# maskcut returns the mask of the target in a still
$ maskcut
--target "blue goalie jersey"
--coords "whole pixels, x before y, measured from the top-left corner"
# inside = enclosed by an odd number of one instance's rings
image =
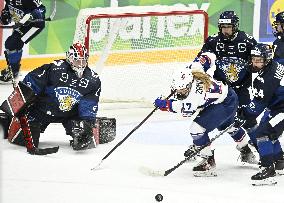
[[[66,60],[57,60],[50,64],[46,64],[38,68],[27,74],[23,81],[32,88],[38,97],[37,101],[34,104],[36,108],[44,113],[55,117],[66,118],[78,115],[80,119],[95,119],[98,108],[99,97],[101,90],[101,82],[97,74],[89,68],[86,67],[82,78],[78,78],[74,71]]]

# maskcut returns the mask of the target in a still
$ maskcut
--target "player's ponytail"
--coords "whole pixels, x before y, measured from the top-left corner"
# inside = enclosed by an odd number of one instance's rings
[[[199,80],[202,82],[203,82],[205,91],[209,91],[208,90],[210,87],[212,83],[211,78],[209,75],[204,72],[198,71],[193,70],[192,73],[194,79]]]

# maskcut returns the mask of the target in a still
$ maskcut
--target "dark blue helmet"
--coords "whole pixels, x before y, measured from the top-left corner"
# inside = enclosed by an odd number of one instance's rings
[[[284,12],[282,12],[278,13],[275,17],[275,21],[272,24],[273,29],[274,27],[273,33],[275,37],[280,36],[284,37]],[[281,33],[278,29],[277,31],[277,26],[280,24],[282,28],[282,32]]]
[[[223,36],[224,37],[222,33],[222,25],[232,25],[233,27],[233,35],[229,38],[234,38],[239,29],[239,18],[234,11],[226,11],[222,13],[221,14],[219,18],[218,25],[219,31],[219,35]]]
[[[260,57],[264,59],[264,62],[265,66],[272,61],[273,55],[273,51],[271,46],[267,44],[259,43],[255,45],[251,50],[251,58],[254,57]],[[255,72],[253,66],[252,68],[252,72]]]

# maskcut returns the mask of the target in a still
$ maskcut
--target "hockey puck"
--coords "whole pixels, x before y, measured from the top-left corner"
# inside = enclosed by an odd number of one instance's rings
[[[157,202],[161,202],[163,200],[163,196],[161,194],[157,194],[155,197],[155,199]]]

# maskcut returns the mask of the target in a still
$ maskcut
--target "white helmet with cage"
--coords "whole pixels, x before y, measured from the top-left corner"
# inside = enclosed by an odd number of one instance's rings
[[[89,58],[88,52],[84,45],[78,42],[70,46],[69,50],[66,53],[66,58],[67,62],[71,65],[72,68],[75,72],[76,74],[80,79],[83,75],[83,73],[88,64],[88,56]]]
[[[172,91],[176,91],[176,98],[179,100],[184,100],[188,96],[191,89],[192,84],[193,80],[193,77],[191,69],[188,67],[184,68],[180,68],[174,71],[173,76],[173,78],[171,86]]]
[[[193,80],[193,77],[192,72],[190,68],[186,67],[187,68],[180,68],[174,71],[173,76],[173,78],[171,88],[173,90],[178,90],[186,88],[189,84],[191,84]]]

